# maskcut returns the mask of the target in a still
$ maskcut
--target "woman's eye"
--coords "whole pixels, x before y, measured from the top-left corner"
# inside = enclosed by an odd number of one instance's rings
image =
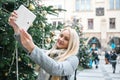
[[[65,36],[62,34],[60,34],[60,38],[64,38],[64,40],[69,41],[69,38]]]
[[[63,38],[67,41],[69,41],[69,38],[67,37]]]
[[[63,34],[61,34],[60,37],[63,37]]]

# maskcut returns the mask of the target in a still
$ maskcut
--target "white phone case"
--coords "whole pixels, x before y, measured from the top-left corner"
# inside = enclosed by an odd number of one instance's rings
[[[34,14],[28,9],[23,5],[22,5],[17,9],[16,13],[17,11],[18,16],[17,20],[15,22],[19,27],[27,31],[32,24],[36,17],[36,15]]]

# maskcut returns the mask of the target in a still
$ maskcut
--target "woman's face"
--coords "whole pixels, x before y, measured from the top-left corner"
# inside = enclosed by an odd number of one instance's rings
[[[68,30],[63,30],[65,31],[62,31],[58,38],[56,45],[58,49],[67,49],[68,47],[69,42],[70,38],[70,34]]]

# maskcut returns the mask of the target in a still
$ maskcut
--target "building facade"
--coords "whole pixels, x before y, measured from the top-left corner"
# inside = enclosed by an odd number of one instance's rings
[[[82,25],[83,29],[84,37],[88,39],[86,43],[86,44],[91,43],[92,40],[96,40],[96,44],[97,42],[98,44],[97,46],[102,49],[106,49],[111,47],[112,49],[111,43],[114,43],[117,49],[120,50],[120,0],[46,0],[43,2],[47,5],[52,5],[56,7],[57,8],[61,8],[66,10],[66,12],[60,12],[60,14],[58,16],[54,17],[53,16],[49,17],[51,22],[56,25],[60,23],[66,23],[71,22],[75,19],[80,21],[78,22]]]

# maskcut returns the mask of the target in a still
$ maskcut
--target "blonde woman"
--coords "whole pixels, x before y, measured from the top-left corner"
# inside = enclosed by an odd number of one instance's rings
[[[12,27],[14,29],[15,35],[16,40],[18,40],[26,51],[28,52],[29,56],[33,61],[39,65],[40,65],[40,69],[39,74],[37,80],[70,80],[71,75],[73,74],[79,63],[79,61],[76,55],[78,53],[79,45],[79,36],[78,36],[76,31],[73,29],[69,27],[64,28],[61,32],[55,44],[52,49],[51,49],[47,51],[43,49],[41,49],[37,46],[34,43],[30,34],[22,29],[18,29],[20,28],[14,22],[19,16],[18,17],[15,11],[14,11],[9,18],[9,23]]]

